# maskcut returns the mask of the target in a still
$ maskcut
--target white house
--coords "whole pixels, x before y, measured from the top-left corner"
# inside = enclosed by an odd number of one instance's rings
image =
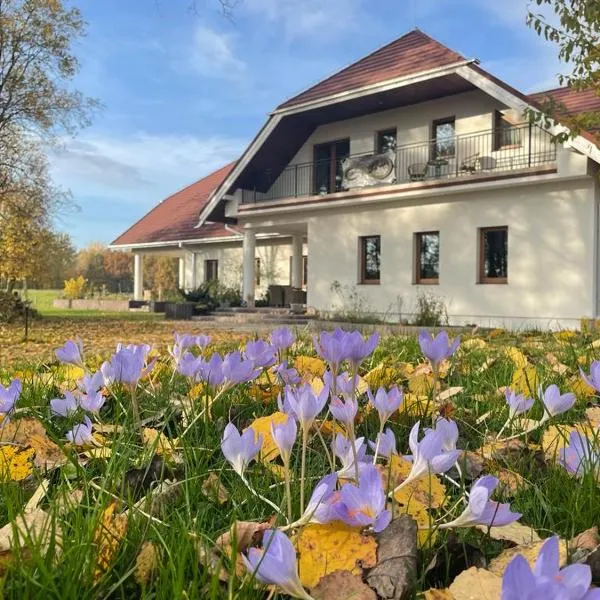
[[[323,312],[339,310],[346,302],[358,302],[363,309],[395,319],[410,318],[420,295],[428,292],[444,302],[451,323],[515,327],[577,326],[581,318],[596,318],[600,312],[599,255],[600,151],[589,133],[555,145],[553,135],[565,129],[555,123],[548,130],[525,121],[525,112],[550,96],[563,104],[564,111],[600,110],[600,97],[563,88],[526,96],[420,31],[414,30],[276,107],[240,159],[164,201],[114,242],[113,247],[130,248],[136,255],[136,295],[143,293],[142,255],[151,252],[173,252],[182,258],[181,280],[188,288],[216,275],[231,282],[242,280],[244,298],[250,306],[271,282],[307,288],[307,307]]]

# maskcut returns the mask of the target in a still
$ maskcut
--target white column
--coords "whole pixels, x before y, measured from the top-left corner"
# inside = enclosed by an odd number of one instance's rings
[[[302,287],[303,245],[303,234],[294,234],[292,238],[292,262],[291,284],[293,288],[299,289]]]
[[[194,251],[191,255],[191,279],[190,286],[191,290],[195,290],[197,287],[197,255]]]
[[[185,257],[181,257],[180,256],[178,265],[179,263],[178,283],[179,289],[186,290],[185,281]]]
[[[255,303],[255,247],[256,243],[254,230],[246,229],[243,235],[243,299],[248,307],[254,307]]]
[[[144,267],[142,254],[136,253],[134,256],[134,300],[143,300],[143,267]]]

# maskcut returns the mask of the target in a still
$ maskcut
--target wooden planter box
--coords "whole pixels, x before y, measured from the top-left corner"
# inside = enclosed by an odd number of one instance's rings
[[[150,301],[149,304],[149,308],[150,312],[155,313],[164,313],[167,302],[163,301]]]
[[[165,305],[165,315],[166,319],[181,320],[189,320],[193,317],[194,311],[195,303],[178,303],[166,302]]]

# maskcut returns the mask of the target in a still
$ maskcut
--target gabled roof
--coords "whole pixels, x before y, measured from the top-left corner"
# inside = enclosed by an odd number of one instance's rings
[[[566,111],[567,115],[571,115],[585,112],[600,111],[600,96],[592,90],[587,90],[579,91],[569,87],[562,87],[531,94],[530,97],[535,103],[542,104],[551,100],[561,105]]]
[[[160,242],[174,242],[225,237],[233,235],[220,223],[204,223],[201,227],[197,228],[199,214],[208,201],[210,196],[219,185],[223,182],[234,166],[235,161],[225,166],[163,200],[144,216],[112,242],[111,246],[131,246],[149,244]]]
[[[282,109],[361,87],[454,64],[466,60],[462,56],[419,30],[413,30],[313,86],[283,103],[276,110]]]

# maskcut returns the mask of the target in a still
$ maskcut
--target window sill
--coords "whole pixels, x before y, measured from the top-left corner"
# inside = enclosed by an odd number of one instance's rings
[[[499,151],[513,149],[517,149],[522,148],[522,144],[512,144],[510,145],[504,145],[496,147],[493,151]]]
[[[366,280],[362,281],[360,281],[356,284],[359,285],[380,285],[380,280]]]
[[[485,285],[506,285],[509,283],[508,282],[507,278],[487,278],[479,281],[478,284]]]
[[[420,279],[422,280],[417,280],[413,282],[413,285],[439,285],[439,279]]]

